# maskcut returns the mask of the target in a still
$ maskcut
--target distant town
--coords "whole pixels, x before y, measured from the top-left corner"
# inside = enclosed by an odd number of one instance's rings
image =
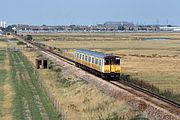
[[[92,25],[60,25],[54,26],[40,25],[42,26],[23,24],[11,25],[7,26],[7,24],[5,21],[1,21],[0,28],[0,34],[2,34],[4,29],[8,27],[10,28],[17,33],[39,33],[43,32],[41,33],[62,32],[159,32],[163,31],[174,32],[180,32],[180,26],[172,25],[140,25],[132,23],[133,22],[122,21],[116,22],[118,21],[112,21],[106,22],[102,24]]]

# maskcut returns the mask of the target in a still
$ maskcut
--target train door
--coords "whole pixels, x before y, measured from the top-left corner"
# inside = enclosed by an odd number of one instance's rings
[[[111,57],[109,58],[110,60],[110,73],[114,73],[115,71],[115,57]]]
[[[104,73],[110,73],[110,61],[109,57],[106,57],[104,60]]]

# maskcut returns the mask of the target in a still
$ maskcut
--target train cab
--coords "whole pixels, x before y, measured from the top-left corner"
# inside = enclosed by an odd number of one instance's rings
[[[104,77],[108,79],[111,78],[119,79],[120,78],[121,68],[121,61],[120,57],[114,56],[106,56],[104,59]]]

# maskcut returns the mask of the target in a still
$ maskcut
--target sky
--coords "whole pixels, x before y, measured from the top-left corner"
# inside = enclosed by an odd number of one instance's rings
[[[23,24],[44,25],[42,24],[49,25],[68,25],[72,24],[81,25],[93,25],[103,23],[107,21],[127,21],[132,22],[136,24],[167,24],[167,23],[175,25],[180,25],[180,0],[0,0],[0,20],[5,20],[9,24]]]

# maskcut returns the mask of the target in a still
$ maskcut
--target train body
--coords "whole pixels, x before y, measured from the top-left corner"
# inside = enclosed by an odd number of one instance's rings
[[[76,66],[86,70],[104,79],[109,80],[119,79],[120,78],[121,68],[121,59],[120,57],[109,54],[106,54],[99,52],[92,51],[84,49],[76,49],[74,56],[76,64]]]

